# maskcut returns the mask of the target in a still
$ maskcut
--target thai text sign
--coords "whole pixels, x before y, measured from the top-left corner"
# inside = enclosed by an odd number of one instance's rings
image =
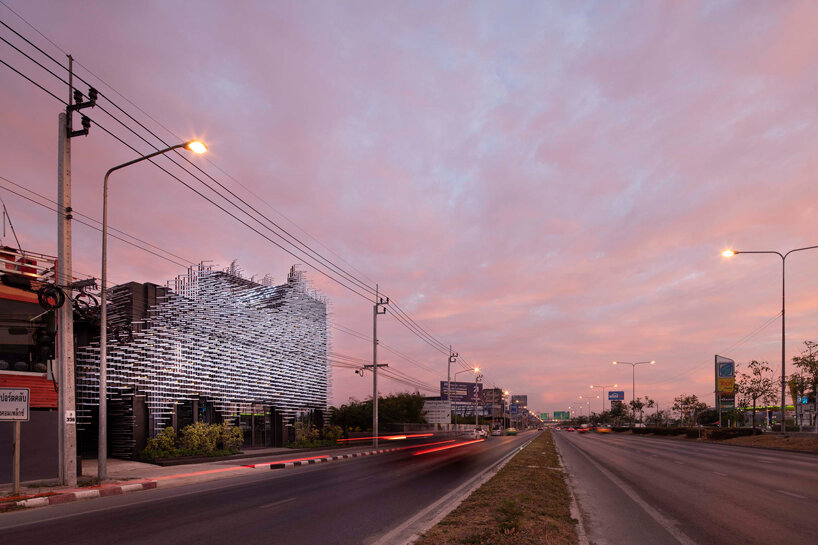
[[[457,382],[451,381],[451,401],[454,403],[480,403],[482,400],[482,383],[466,382]],[[441,400],[446,401],[448,397],[449,390],[447,381],[440,381]]]
[[[609,391],[608,394],[608,399],[611,400],[623,401],[625,399],[625,395],[624,391]]]
[[[0,421],[29,421],[30,391],[28,388],[0,388]]]

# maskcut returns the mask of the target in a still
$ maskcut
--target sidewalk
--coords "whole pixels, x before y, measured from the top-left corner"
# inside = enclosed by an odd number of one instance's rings
[[[78,478],[79,488],[60,487],[55,480],[21,482],[21,497],[11,497],[12,483],[0,483],[0,512],[12,509],[41,506],[97,497],[122,494],[145,489],[172,487],[223,479],[255,473],[260,471],[333,461],[394,451],[394,448],[380,448],[376,450],[362,445],[357,447],[308,450],[298,450],[282,448],[249,449],[241,457],[182,465],[162,466],[141,462],[108,458],[107,468],[108,479],[100,485],[96,483],[98,465],[96,459],[82,459],[82,476]]]

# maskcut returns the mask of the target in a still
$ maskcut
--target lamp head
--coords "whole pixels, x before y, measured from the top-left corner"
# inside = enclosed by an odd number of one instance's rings
[[[480,370],[480,368],[478,367],[476,367],[472,370],[476,373],[478,373]]]
[[[184,148],[194,152],[194,153],[201,154],[207,151],[207,146],[202,142],[198,140],[193,140],[185,143]]]
[[[655,360],[651,360],[649,363],[652,365],[655,364]]]
[[[727,249],[722,252],[722,256],[725,257],[731,257],[736,254],[739,253],[731,249]]]
[[[613,361],[612,363],[613,365],[617,365],[617,361]]]

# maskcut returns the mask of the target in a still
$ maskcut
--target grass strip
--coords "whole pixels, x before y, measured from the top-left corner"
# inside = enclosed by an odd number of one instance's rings
[[[551,432],[546,430],[514,457],[492,478],[472,494],[440,522],[416,541],[414,545],[572,545],[577,543],[576,522],[570,515],[570,495]]]

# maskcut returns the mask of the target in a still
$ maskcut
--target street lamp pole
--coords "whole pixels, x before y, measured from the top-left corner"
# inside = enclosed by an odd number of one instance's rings
[[[785,273],[786,259],[790,254],[795,252],[809,250],[818,248],[818,245],[790,250],[784,254],[777,251],[744,251],[726,250],[721,253],[725,257],[731,257],[738,254],[774,254],[779,256],[782,260],[782,306],[781,315],[782,319],[781,348],[781,359],[782,363],[781,380],[781,432],[786,432],[786,426],[785,420],[786,410],[786,372],[785,347],[786,343],[785,328]]]
[[[593,385],[593,384],[589,386],[591,389],[596,388],[602,388],[603,392],[602,397],[602,412],[606,411],[605,410],[605,389],[608,388],[614,387],[618,387],[618,385],[617,384],[609,385]]]
[[[99,386],[98,479],[99,483],[107,478],[107,210],[108,180],[111,173],[115,171],[142,161],[182,148],[198,153],[203,153],[208,149],[202,142],[194,140],[172,146],[140,157],[109,169],[105,174],[103,188],[102,248],[101,280],[100,317],[100,355]]]
[[[466,369],[461,371],[455,372],[454,376],[455,382],[457,379],[457,375],[458,375],[465,372],[474,372],[475,374],[479,372],[479,367],[474,367],[476,368]],[[449,395],[450,405],[451,403],[451,391],[449,387]],[[465,417],[465,409],[464,411],[464,419]]]
[[[613,365],[626,364],[632,366],[632,406],[635,412],[635,370],[636,366],[644,364],[654,365],[656,361],[652,360],[650,361],[633,362],[613,361]],[[634,415],[634,421],[635,419],[635,413]]]

